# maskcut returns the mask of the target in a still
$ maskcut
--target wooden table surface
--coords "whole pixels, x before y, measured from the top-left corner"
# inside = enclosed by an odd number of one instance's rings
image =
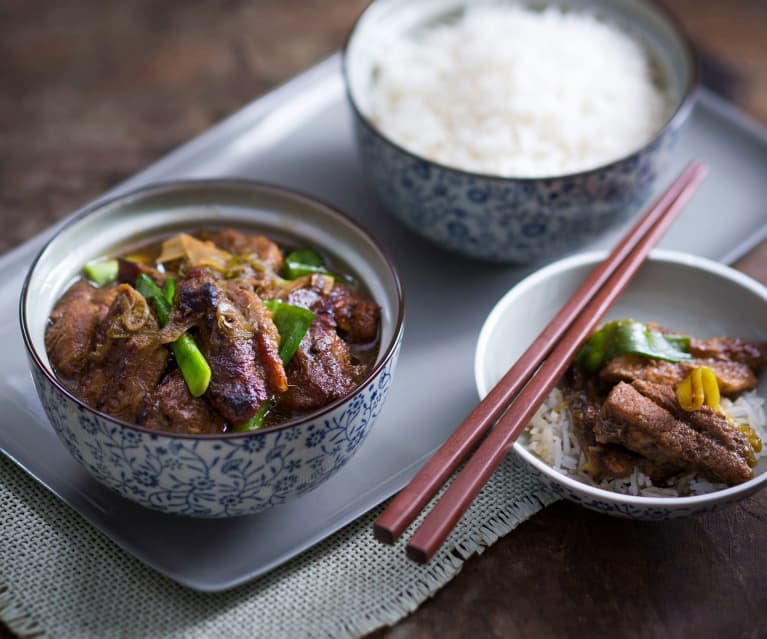
[[[366,0],[279,0],[212,2],[201,0],[135,0],[117,3],[100,0],[39,1],[0,0],[0,218],[3,223],[0,251],[8,250],[271,88],[339,48]],[[767,491],[718,512],[665,523],[640,523],[605,517],[564,502],[541,511],[479,557],[469,560],[460,574],[410,617],[373,635],[380,639],[405,639],[413,637],[703,637],[767,637],[763,616],[767,599]],[[663,0],[678,14],[702,52],[705,81],[767,125],[767,1]],[[760,246],[738,266],[767,283],[767,246]],[[0,637],[13,636],[0,625]]]

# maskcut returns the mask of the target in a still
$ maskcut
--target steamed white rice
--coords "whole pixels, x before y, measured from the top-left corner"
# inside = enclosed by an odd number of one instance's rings
[[[560,389],[554,389],[526,429],[526,438],[522,441],[529,450],[555,469],[583,482],[623,494],[643,496],[665,496],[672,497],[702,494],[726,488],[726,484],[711,482],[699,473],[691,472],[676,476],[668,485],[656,486],[647,475],[635,468],[630,476],[597,483],[581,469],[586,460],[573,431],[571,417]],[[764,444],[761,452],[756,455],[757,459],[767,456],[767,418],[764,411],[765,400],[752,391],[742,394],[735,402],[722,398],[721,407],[739,423],[753,427]]]
[[[624,156],[646,144],[671,116],[671,102],[667,90],[659,87],[658,73],[642,45],[621,29],[585,11],[566,11],[553,7],[540,11],[503,3],[470,7],[459,20],[422,31],[389,47],[381,47],[365,111],[387,136],[411,151],[454,168],[501,176],[532,177],[559,175],[592,168]]]

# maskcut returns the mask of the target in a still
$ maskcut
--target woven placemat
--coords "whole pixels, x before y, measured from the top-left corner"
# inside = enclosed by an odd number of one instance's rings
[[[116,545],[0,454],[0,618],[19,636],[120,638],[135,637],[233,638],[244,637],[357,637],[405,617],[459,572],[465,558],[480,552],[554,499],[513,456],[505,460],[438,555],[426,566],[418,566],[404,558],[404,539],[397,547],[382,546],[372,538],[371,527],[379,507],[290,562],[251,583],[225,593],[207,594],[187,589],[153,571]]]

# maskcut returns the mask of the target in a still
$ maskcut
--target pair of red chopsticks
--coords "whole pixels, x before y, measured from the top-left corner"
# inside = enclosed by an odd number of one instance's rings
[[[632,227],[604,261],[600,263],[520,358],[382,513],[374,524],[374,536],[383,543],[393,544],[456,469],[466,455],[489,430],[488,435],[411,538],[406,549],[407,556],[419,563],[426,563],[436,552],[574,358],[582,344],[596,328],[642,264],[651,250],[683,207],[707,172],[702,164],[693,161],[664,193]]]

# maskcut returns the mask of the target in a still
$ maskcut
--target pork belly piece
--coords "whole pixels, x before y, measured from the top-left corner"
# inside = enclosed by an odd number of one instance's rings
[[[720,336],[704,339],[690,336],[690,354],[696,358],[738,362],[746,365],[756,373],[767,367],[767,342],[760,342],[734,337]],[[676,334],[676,332],[668,329],[656,323],[650,322],[647,326],[662,333]]]
[[[345,285],[336,283],[331,292],[328,300],[332,307],[332,312],[338,327],[343,333],[344,338],[350,343],[361,344],[372,342],[377,338],[381,309],[376,303]]]
[[[185,331],[194,328],[199,346],[211,369],[211,379],[206,396],[217,411],[231,424],[236,426],[246,422],[257,413],[261,405],[270,397],[287,389],[287,379],[278,353],[279,336],[270,314],[257,297],[250,291],[214,278],[205,268],[191,269],[177,289],[176,306],[163,332],[163,341],[174,341]]]
[[[748,365],[739,362],[706,358],[676,363],[657,360],[634,354],[624,354],[612,358],[601,370],[599,374],[601,379],[611,384],[621,381],[628,382],[639,379],[660,384],[676,386],[686,378],[695,367],[706,366],[714,371],[722,394],[726,396],[734,396],[756,387],[757,383],[756,375]]]
[[[752,371],[757,372],[767,367],[767,343],[750,341],[738,338],[720,336],[704,340],[691,337],[690,352],[695,358],[723,360],[741,363],[749,367]]]
[[[673,387],[665,386],[641,380],[637,380],[632,384],[636,390],[666,410],[678,419],[687,423],[697,431],[714,440],[736,454],[740,458],[746,461],[749,467],[753,467],[756,462],[754,451],[746,435],[711,407],[704,404],[700,409],[693,411],[686,411],[680,406]]]
[[[708,433],[700,432],[642,394],[634,386],[620,381],[611,391],[604,403],[595,427],[595,436],[598,442],[619,444],[653,461],[663,464],[669,463],[681,468],[705,472],[730,485],[742,483],[753,476],[748,462]]]
[[[337,335],[335,323],[329,314],[317,314],[287,367],[288,391],[279,398],[278,406],[282,409],[304,411],[319,408],[334,400],[344,396],[355,386],[364,368],[352,363],[348,344]]]
[[[285,392],[288,386],[285,370],[279,355],[280,336],[277,328],[272,319],[271,313],[257,296],[249,290],[242,287],[236,282],[226,282],[223,286],[227,296],[234,304],[248,324],[253,327],[253,346],[255,358],[255,363],[258,374],[266,380],[267,389],[273,394]]]
[[[563,379],[562,388],[573,424],[573,430],[586,460],[581,469],[597,482],[604,480],[628,476],[633,471],[638,457],[621,446],[598,443],[593,432],[600,411],[603,398],[599,394],[592,381],[585,377],[580,369],[570,366]]]
[[[97,326],[104,320],[117,293],[117,287],[97,288],[85,281],[78,281],[65,294],[53,310],[45,337],[46,350],[57,373],[69,384],[73,383],[73,378],[82,373],[88,363],[88,356],[92,349]]]
[[[347,285],[337,282],[329,282],[327,277],[320,275],[313,275],[306,278],[303,286],[291,290],[285,298],[288,303],[306,308],[317,314],[328,315],[347,343],[362,344],[371,342],[376,339],[380,320],[380,308],[376,303]]]
[[[106,316],[97,326],[94,339],[94,347],[88,358],[88,367],[77,381],[77,394],[93,407],[115,417],[135,423],[145,397],[153,391],[159,382],[167,365],[168,349],[161,343],[158,325],[144,298],[128,284],[121,284],[115,288],[115,296]]]
[[[328,298],[330,291],[334,285],[326,276],[320,275],[312,275],[300,278],[293,283],[299,285],[287,290],[287,293],[282,293],[280,296],[286,303],[312,310],[315,314],[333,312],[328,302]]]
[[[147,395],[138,418],[138,423],[148,428],[178,433],[211,434],[222,432],[225,426],[225,421],[204,398],[196,398],[191,395],[179,369],[175,369],[165,377],[157,388]]]
[[[203,231],[196,235],[203,241],[211,241],[220,249],[236,255],[242,255],[254,253],[275,272],[279,272],[282,268],[284,263],[282,253],[277,244],[263,235],[251,235],[232,229],[227,229],[218,231]]]
[[[288,303],[310,309],[315,313],[315,318],[287,367],[289,389],[279,400],[279,408],[289,411],[304,411],[318,408],[347,394],[361,378],[364,367],[354,363],[348,343],[339,336],[339,321],[335,311],[347,302],[350,306],[356,304],[360,310],[363,306],[369,310],[356,312],[349,310],[343,316],[342,322],[348,322],[349,332],[367,341],[371,327],[367,324],[374,313],[361,302],[362,298],[344,286],[342,291],[334,293],[340,285],[336,283],[328,292],[325,279],[321,276],[310,278],[311,285],[290,291],[287,299]]]

